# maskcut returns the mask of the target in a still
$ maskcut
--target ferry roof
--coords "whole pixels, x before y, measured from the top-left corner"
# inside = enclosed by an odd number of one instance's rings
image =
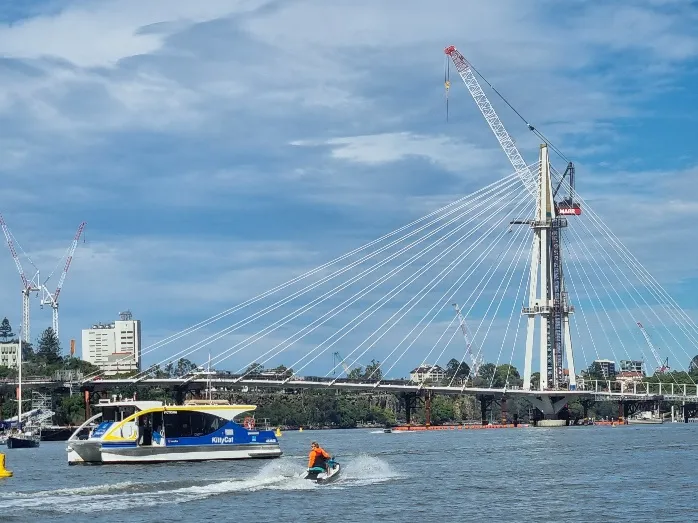
[[[116,401],[106,400],[101,400],[94,406],[99,408],[102,407],[118,407],[135,406],[139,410],[144,410],[162,406],[164,405],[162,401],[140,400],[120,400]]]

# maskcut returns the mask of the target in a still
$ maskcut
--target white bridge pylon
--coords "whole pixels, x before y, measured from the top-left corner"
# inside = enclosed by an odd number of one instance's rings
[[[537,333],[539,345],[539,390],[576,390],[576,378],[570,330],[569,316],[573,311],[565,291],[562,256],[560,228],[566,227],[566,220],[556,216],[547,144],[541,144],[540,150],[539,175],[535,217],[528,222],[533,232],[533,243],[531,253],[528,306],[522,307],[522,312],[527,318],[526,344],[524,366],[524,390],[531,390],[531,383],[534,341]],[[567,369],[562,357],[564,347]]]

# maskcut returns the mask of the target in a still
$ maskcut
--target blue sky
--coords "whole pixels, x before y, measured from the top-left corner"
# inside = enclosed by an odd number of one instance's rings
[[[87,221],[86,242],[80,244],[61,296],[63,346],[93,322],[113,320],[126,307],[142,320],[147,345],[361,245],[510,173],[512,169],[467,91],[452,70],[449,122],[445,122],[443,47],[454,43],[503,94],[577,164],[577,189],[637,257],[689,312],[697,308],[694,236],[697,159],[695,149],[698,36],[698,10],[691,1],[639,0],[613,2],[502,2],[448,1],[429,8],[425,2],[217,1],[58,1],[0,3],[0,169],[5,185],[2,213],[17,240],[46,274],[63,254],[81,220]],[[0,259],[0,298],[13,324],[19,324],[20,283],[8,251]],[[491,99],[528,162],[537,160],[537,139],[493,95]],[[50,312],[33,303],[33,338],[50,322]],[[417,353],[394,366],[402,376],[421,359]],[[308,370],[325,373],[332,359],[328,354]],[[146,363],[160,361],[168,352],[155,352]],[[512,360],[521,367],[522,350],[517,349]],[[365,355],[382,359],[384,347]],[[461,347],[443,354],[461,358]],[[232,368],[254,358],[241,355]]]

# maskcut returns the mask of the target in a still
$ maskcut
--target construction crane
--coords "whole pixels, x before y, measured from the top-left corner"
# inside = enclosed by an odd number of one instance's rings
[[[344,371],[348,378],[350,371],[349,366],[347,365],[341,355],[338,351],[337,351],[333,353],[333,365],[335,369],[336,367],[336,362],[339,361]],[[333,369],[333,371],[333,376],[335,373]]]
[[[451,304],[455,309],[459,322],[459,327],[463,335],[464,340],[466,344],[466,353],[470,358],[471,362],[470,373],[469,377],[473,379],[477,376],[479,369],[482,364],[483,360],[482,356],[476,356],[472,350],[472,344],[467,333],[465,319],[457,303]]]
[[[14,245],[13,237],[6,224],[1,213],[0,215],[0,224],[2,228],[11,254],[14,260],[22,282],[22,322],[21,327],[22,337],[26,344],[31,343],[30,328],[30,294],[41,290],[40,286],[39,271],[30,258],[29,261],[36,271],[31,280],[27,278],[16,251]]]
[[[42,293],[41,306],[50,305],[52,309],[52,327],[56,336],[59,337],[59,317],[58,313],[59,301],[59,296],[72,261],[73,256],[86,223],[83,221],[79,226],[67,253],[65,264],[62,273],[55,291],[51,293],[46,286],[53,273],[52,273],[41,286]]]
[[[515,170],[532,196],[537,197],[537,179],[535,174],[531,172],[508,132],[499,118],[477,79],[475,69],[452,44],[444,49],[445,54],[450,57],[465,84]],[[565,179],[568,179],[569,197],[555,203],[558,215],[581,215],[581,206],[574,201],[575,172],[573,163],[568,161],[568,165],[555,190],[554,195],[558,192]],[[544,138],[530,123],[526,122],[528,129],[540,137]],[[448,101],[448,92],[450,88],[450,79],[447,75],[445,82]],[[511,106],[491,84],[485,80],[500,97],[511,107]]]
[[[566,218],[558,218],[558,215],[581,214],[580,206],[574,204],[574,165],[570,162],[554,193],[556,194],[565,178],[569,178],[570,190],[569,201],[563,200],[559,203],[553,198],[556,211],[549,224],[550,233],[547,246],[552,272],[552,292],[553,306],[548,317],[548,328],[547,383],[553,383],[560,387],[564,381],[563,356],[563,340],[566,317],[573,309],[569,306],[562,271],[562,254],[561,250],[562,228],[567,226]],[[450,57],[470,93],[525,187],[535,199],[538,194],[538,176],[530,170],[484,92],[476,76],[476,70],[452,44],[444,49],[445,54]],[[543,135],[524,119],[494,87],[483,77],[484,81],[509,105],[526,124],[528,129],[544,140]],[[532,220],[518,220],[511,223],[533,225]]]
[[[662,374],[671,369],[670,368],[668,362],[668,356],[663,362],[657,350],[653,344],[649,335],[641,323],[637,321],[637,324],[641,331],[656,361],[658,365],[656,369],[655,368],[655,373]]]

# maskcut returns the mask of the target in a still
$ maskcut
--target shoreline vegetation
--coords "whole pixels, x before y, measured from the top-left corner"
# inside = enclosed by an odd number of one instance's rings
[[[259,423],[288,430],[296,428],[375,428],[400,425],[406,422],[406,401],[411,401],[411,425],[422,425],[427,421],[424,397],[408,399],[395,393],[359,391],[284,389],[267,389],[257,387],[253,389],[212,391],[213,399],[224,399],[232,402],[258,405],[254,414]],[[35,349],[32,344],[22,343],[24,376],[51,376],[60,371],[76,371],[86,375],[98,372],[98,368],[73,356],[65,356],[53,330],[49,327],[39,336]],[[445,366],[445,384],[452,383],[500,388],[506,386],[512,388],[522,386],[522,380],[517,368],[511,365],[483,364],[474,380],[469,377],[470,367],[452,358]],[[448,396],[434,395],[431,399],[431,425],[482,423],[479,399],[473,396]],[[66,389],[41,391],[52,397],[55,425],[78,425],[84,421],[85,412],[84,395],[76,391],[71,396]],[[617,419],[619,411],[617,402],[599,402],[584,399],[571,401],[561,416],[572,422],[586,418]],[[0,420],[9,418],[17,414],[16,392],[1,383],[16,377],[16,369],[0,366]],[[691,360],[688,372],[675,371],[643,378],[644,382],[685,384],[693,388],[698,380],[698,355]],[[509,397],[506,403],[507,422],[530,423],[536,411],[524,397]],[[136,389],[131,386],[109,392],[131,398],[136,391],[139,399],[173,401],[173,392],[155,387]],[[181,359],[164,367],[153,366],[149,370],[152,377],[174,377],[193,372],[199,367],[192,361]],[[351,379],[382,379],[380,363],[374,360],[365,367],[352,368],[347,375]],[[253,364],[245,372],[292,375],[294,371],[282,365],[265,370],[260,364]],[[0,343],[18,343],[6,319],[0,325]],[[486,422],[502,423],[502,410],[499,401],[493,401]],[[589,379],[605,380],[600,368],[593,364],[583,372]],[[23,400],[28,404],[31,400],[31,391],[24,391]],[[100,394],[92,394],[90,402],[93,406],[99,400]],[[533,386],[537,385],[538,373],[532,375]]]

